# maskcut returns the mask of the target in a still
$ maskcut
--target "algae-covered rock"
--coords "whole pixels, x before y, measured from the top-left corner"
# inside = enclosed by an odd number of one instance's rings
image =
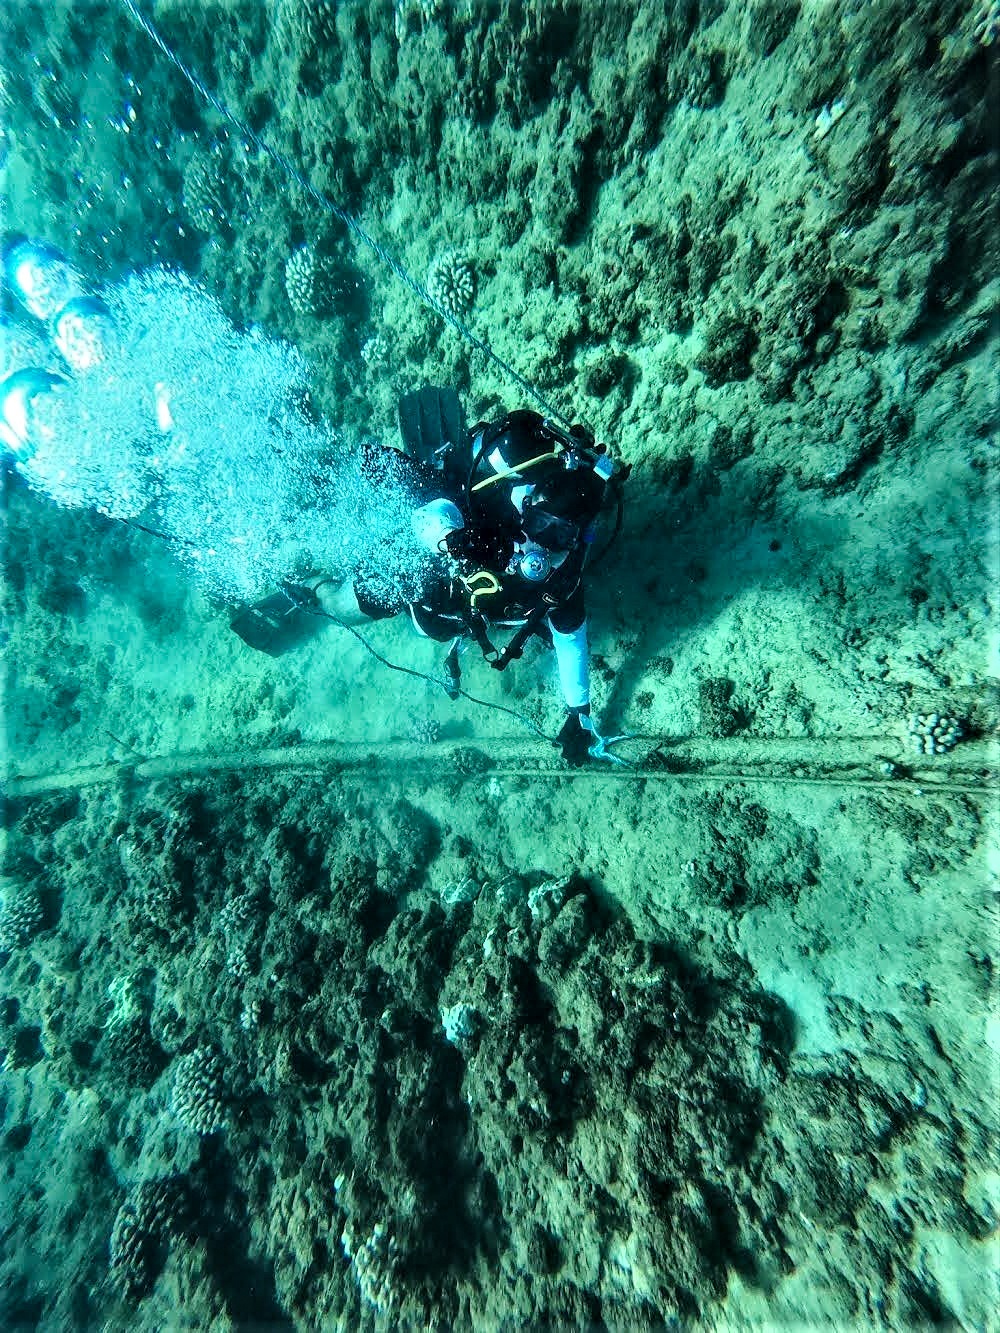
[[[96,882],[77,878],[76,846],[85,837],[96,865],[118,835],[110,793],[82,798],[47,869],[53,891],[85,912],[102,947],[86,952],[68,1027],[54,976],[49,1016],[31,1024],[36,998],[11,954],[4,976],[20,997],[2,1012],[10,1076],[91,1088],[90,1136],[98,1128],[120,1185],[78,1197],[93,1252],[73,1259],[85,1272],[109,1272],[113,1289],[149,1322],[178,1285],[207,1320],[244,1308],[225,1272],[273,1274],[269,1308],[304,1321],[319,1311],[413,1322],[539,1322],[613,1309],[621,1322],[703,1316],[715,1309],[753,1249],[756,1272],[775,1282],[818,1225],[849,1246],[858,1282],[837,1269],[844,1308],[855,1308],[885,1262],[903,1262],[900,1238],[881,1226],[871,1187],[877,1178],[900,1171],[927,1134],[920,1098],[943,1096],[933,1054],[900,1028],[883,1031],[886,1064],[862,1069],[854,1056],[817,1065],[796,1055],[797,1023],[814,1019],[763,989],[747,961],[719,949],[715,968],[694,959],[695,937],[646,939],[587,875],[514,874],[469,835],[426,843],[424,869],[380,859],[387,844],[376,807],[355,799],[353,820],[343,819],[344,788],[314,777],[284,785],[264,776],[201,781],[197,804],[182,782],[157,784],[140,809],[172,815],[167,847],[178,852],[190,819],[216,859],[182,930],[134,934]],[[816,831],[735,789],[681,811],[696,853],[689,866],[665,862],[649,892],[687,903],[712,932],[719,919],[763,928],[782,911],[804,914],[830,874]],[[435,860],[452,867],[458,855],[495,866],[472,896],[433,893]],[[877,1020],[844,997],[827,1014],[842,1039]],[[935,1217],[954,1195],[931,1155],[922,1171]],[[420,828],[416,804],[385,804],[387,826]],[[945,864],[952,834],[945,816],[934,825],[935,859]],[[915,840],[889,802],[881,835]],[[936,1101],[939,1130],[950,1144],[958,1130],[953,1111]],[[916,1274],[892,1291],[895,1308],[910,1309]],[[822,956],[832,944],[816,922],[807,947]],[[14,1126],[7,1141],[24,1153],[32,1135]],[[934,868],[911,856],[909,875],[924,881]],[[26,1197],[18,1215],[48,1216]],[[910,1072],[905,1090],[894,1075],[901,1060]],[[830,1170],[830,1141],[846,1166]],[[959,1222],[981,1234],[981,1214]]]

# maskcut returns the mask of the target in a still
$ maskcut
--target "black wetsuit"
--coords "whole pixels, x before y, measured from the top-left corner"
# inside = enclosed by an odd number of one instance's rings
[[[458,559],[464,577],[486,570],[499,581],[499,590],[477,598],[476,607],[492,623],[548,619],[556,630],[569,633],[582,625],[586,614],[581,577],[594,523],[604,500],[605,481],[589,467],[567,468],[557,456],[521,476],[506,478],[469,495],[453,481],[459,470],[452,469],[450,481],[442,472],[393,449],[380,448],[370,453],[369,481],[406,487],[415,508],[440,495],[454,501],[462,511],[467,526],[448,539],[449,552]],[[387,618],[407,609],[421,632],[444,642],[467,629],[471,594],[460,578],[452,573],[453,563],[442,559],[439,572],[422,575],[419,588],[404,589],[390,601],[359,578],[353,586],[361,611],[374,619]],[[523,455],[542,454],[552,448],[541,417],[530,411],[517,411],[494,424],[474,428],[467,451],[466,473],[478,451],[486,460],[495,440],[504,443],[516,439]],[[511,568],[518,545],[528,542],[566,557],[543,581],[530,581]],[[511,495],[526,481],[532,492],[519,511]],[[477,469],[475,481],[487,479],[494,473],[488,465]]]

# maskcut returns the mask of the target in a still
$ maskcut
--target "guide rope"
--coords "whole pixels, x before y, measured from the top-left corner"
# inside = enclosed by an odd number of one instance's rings
[[[547,400],[539,390],[493,350],[486,341],[471,331],[466,324],[437,301],[423,284],[418,281],[399,260],[374,239],[356,218],[311,182],[287,155],[275,148],[243,122],[203,81],[173,50],[133,0],[122,0],[122,4],[155,45],[205,101],[247,141],[274,163],[324,211],[336,217],[354,237],[370,250],[414,295],[511,379],[543,409],[545,414],[569,428],[573,423]]]

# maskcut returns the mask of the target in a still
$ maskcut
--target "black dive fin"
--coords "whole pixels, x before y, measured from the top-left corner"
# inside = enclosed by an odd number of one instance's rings
[[[233,615],[230,625],[239,637],[252,648],[276,657],[298,646],[325,624],[324,617],[309,613],[300,602],[283,592],[276,592],[256,603],[241,609]]]
[[[457,391],[453,388],[440,388],[426,386],[399,398],[398,417],[404,452],[417,461],[444,472],[449,481],[456,477],[464,481],[468,463],[464,453],[466,446],[466,425],[464,413]]]

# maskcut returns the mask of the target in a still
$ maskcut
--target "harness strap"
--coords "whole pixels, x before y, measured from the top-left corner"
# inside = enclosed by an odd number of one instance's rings
[[[564,446],[557,444],[552,450],[532,458],[515,466],[509,467],[483,480],[471,487],[471,492],[475,493],[512,477],[519,477],[521,473],[538,465],[556,458],[565,451]]]

